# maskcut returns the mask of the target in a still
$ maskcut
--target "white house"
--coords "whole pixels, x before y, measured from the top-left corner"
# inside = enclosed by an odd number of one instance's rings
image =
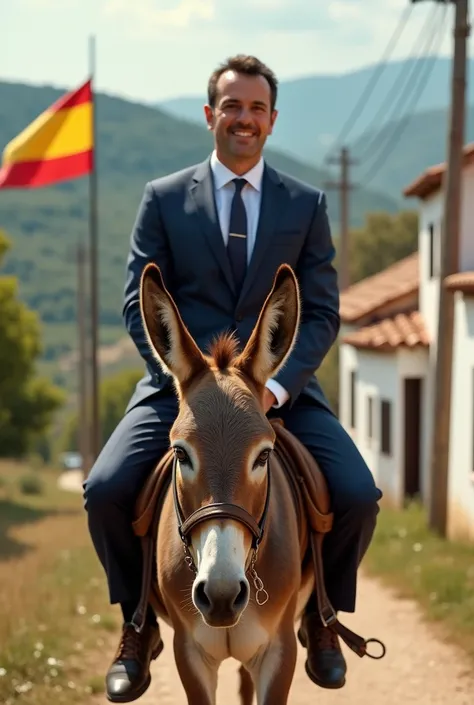
[[[428,169],[404,190],[404,196],[418,198],[420,227],[417,252],[385,270],[350,287],[341,294],[340,379],[340,419],[357,443],[387,501],[400,507],[406,497],[419,495],[425,504],[429,503],[430,489],[429,477],[436,350],[440,232],[443,203],[442,184],[446,166],[442,164]],[[462,183],[462,209],[458,273],[447,278],[443,284],[455,292],[455,315],[448,511],[448,532],[450,537],[474,538],[474,143],[465,147]]]

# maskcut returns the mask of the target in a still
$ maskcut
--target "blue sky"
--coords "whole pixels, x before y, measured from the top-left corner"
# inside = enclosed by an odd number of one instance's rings
[[[4,0],[0,5],[0,24],[3,28],[0,45],[0,79],[69,87],[79,84],[87,74],[87,42],[90,32],[97,36],[97,88],[113,94],[147,102],[184,94],[203,94],[209,73],[224,57],[238,52],[253,53],[269,64],[282,80],[317,73],[336,73],[357,68],[378,60],[408,0]],[[397,59],[408,54],[427,12],[433,12],[435,3],[428,1],[414,6],[413,14],[394,55]],[[441,53],[448,54],[451,50],[451,39],[449,35]]]

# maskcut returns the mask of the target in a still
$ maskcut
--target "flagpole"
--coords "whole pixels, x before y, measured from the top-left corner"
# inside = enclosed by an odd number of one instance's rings
[[[87,343],[86,292],[86,267],[87,259],[85,243],[81,240],[77,243],[76,254],[77,278],[77,305],[78,361],[78,375],[77,379],[78,387],[78,449],[82,458],[83,480],[87,477],[91,465],[90,448],[90,416],[88,412],[88,387],[87,362],[88,358]]]
[[[90,270],[90,352],[91,380],[90,450],[92,463],[99,454],[101,446],[100,420],[99,409],[99,372],[98,349],[99,314],[99,283],[98,248],[98,195],[97,172],[97,104],[94,84],[96,65],[96,47],[95,36],[91,35],[89,39],[89,72],[91,81],[92,101],[92,124],[93,146],[92,168],[89,177],[89,188]]]

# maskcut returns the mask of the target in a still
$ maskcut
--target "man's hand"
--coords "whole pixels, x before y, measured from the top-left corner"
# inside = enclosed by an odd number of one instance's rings
[[[263,404],[264,412],[266,415],[271,408],[277,401],[277,400],[274,394],[267,388],[264,389],[263,400]]]

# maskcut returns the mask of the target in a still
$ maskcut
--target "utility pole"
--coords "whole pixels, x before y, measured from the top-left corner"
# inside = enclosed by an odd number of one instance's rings
[[[470,33],[469,20],[469,0],[448,0],[455,5],[454,40],[454,51],[452,67],[450,123],[448,142],[447,168],[444,183],[444,206],[441,233],[441,262],[438,286],[439,294],[438,323],[436,347],[435,397],[432,431],[431,456],[431,480],[429,521],[430,527],[442,536],[446,536],[451,407],[453,351],[454,323],[454,294],[445,288],[444,279],[459,269],[459,245],[465,117],[467,58],[467,39]]]
[[[82,466],[85,479],[91,467],[90,446],[90,416],[88,412],[88,404],[89,390],[87,370],[88,365],[87,354],[86,292],[86,254],[84,245],[80,242],[77,247],[77,318],[78,350],[79,354],[78,363],[78,376],[77,380],[79,404],[78,409],[78,443],[79,451],[82,457]]]
[[[350,283],[349,261],[350,251],[349,235],[350,233],[349,204],[349,191],[355,187],[350,183],[349,176],[349,167],[357,163],[349,157],[349,149],[346,147],[342,147],[339,157],[332,157],[325,160],[330,164],[336,164],[340,166],[340,180],[337,182],[326,182],[325,189],[339,190],[340,200],[340,231],[339,254],[339,287],[341,291],[349,287]]]

